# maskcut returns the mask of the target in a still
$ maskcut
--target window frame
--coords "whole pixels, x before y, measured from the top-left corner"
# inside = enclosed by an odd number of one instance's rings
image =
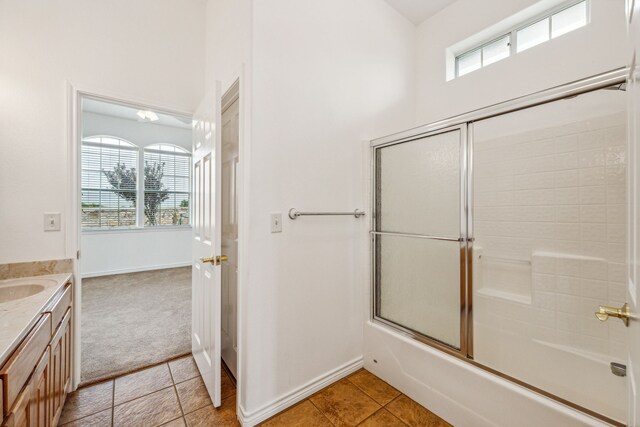
[[[118,233],[127,232],[166,231],[191,229],[193,216],[191,197],[189,199],[188,223],[183,225],[172,224],[151,226],[145,225],[144,206],[145,184],[141,171],[144,171],[145,159],[145,152],[162,153],[181,156],[191,159],[192,153],[177,144],[164,142],[156,142],[142,146],[124,138],[115,135],[101,134],[83,136],[80,140],[80,206],[82,210],[82,192],[85,188],[82,184],[84,155],[82,157],[82,150],[84,146],[101,147],[120,149],[137,153],[136,173],[136,218],[135,225],[127,226],[101,227],[84,227],[80,217],[80,230],[82,234]],[[95,138],[109,138],[121,141],[131,145],[122,147],[118,146],[112,146],[100,142],[90,141]],[[189,161],[188,191],[190,197],[192,193],[192,161]],[[158,146],[169,146],[177,148],[181,152],[164,151],[152,148]],[[92,191],[98,191],[102,189],[88,189]],[[176,192],[183,195],[183,192]]]
[[[517,33],[522,30],[545,19],[549,19],[548,28],[549,39],[539,44],[543,44],[554,39],[552,35],[552,26],[553,16],[579,4],[584,3],[586,7],[586,24],[557,37],[559,37],[584,27],[588,25],[591,21],[591,0],[571,0],[558,5],[517,24],[509,29],[483,42],[454,55],[455,69],[454,78],[458,78],[471,73],[480,69],[485,68],[483,54],[483,48],[505,37],[509,37],[509,55],[505,59],[530,49],[528,48],[518,53],[517,49],[518,42]],[[459,59],[480,49],[481,56],[480,61],[480,68],[461,75],[459,73]],[[500,60],[494,62],[500,62]]]

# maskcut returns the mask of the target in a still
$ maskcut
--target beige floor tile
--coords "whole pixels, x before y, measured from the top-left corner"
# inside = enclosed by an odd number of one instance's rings
[[[451,425],[436,415],[420,405],[416,402],[404,395],[401,395],[384,408],[390,412],[402,421],[412,427],[451,427]]]
[[[398,396],[400,395],[400,392],[370,372],[363,369],[348,377],[348,379],[378,403],[383,406],[390,402]]]
[[[232,381],[226,372],[222,369],[221,376],[221,398],[224,399],[230,396],[236,392],[236,388]]]
[[[336,383],[313,395],[310,399],[314,405],[324,413],[334,425],[343,426],[355,426],[377,411],[381,406],[348,380],[344,379]]]
[[[193,356],[189,355],[169,362],[169,365],[173,379],[175,384],[200,376]]]
[[[112,423],[112,409],[110,408],[100,412],[63,425],[62,427],[111,427]]]
[[[290,408],[260,425],[266,427],[332,427],[333,425],[308,399]]]
[[[178,418],[167,423],[162,425],[162,427],[185,427],[186,425],[183,417]]]
[[[383,408],[382,408],[373,415],[360,424],[358,426],[365,427],[406,427],[406,424],[405,424],[389,412]]]
[[[185,419],[188,427],[223,427],[240,426],[239,422],[237,421],[235,395],[222,401],[221,407],[216,409],[212,404],[189,414],[185,415]]]
[[[108,381],[81,388],[69,395],[66,400],[59,422],[60,425],[83,418],[89,415],[95,414],[111,407],[113,403],[113,381]]]
[[[197,377],[178,384],[177,383],[176,388],[182,409],[184,414],[186,414],[212,404],[212,403],[205,385],[203,381],[200,377]]]
[[[157,426],[180,417],[182,413],[180,409],[175,389],[172,387],[167,388],[122,404],[114,408],[114,415],[113,426],[125,426],[129,427],[140,426],[150,427]]]
[[[167,364],[162,364],[157,366],[149,368],[120,377],[115,379],[114,405],[117,405],[137,398],[167,387],[172,386],[171,376]]]

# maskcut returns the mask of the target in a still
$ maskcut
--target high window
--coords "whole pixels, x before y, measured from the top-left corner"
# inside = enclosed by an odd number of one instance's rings
[[[582,0],[578,2],[572,2],[546,12],[516,26],[485,42],[479,44],[455,56],[455,76],[459,77],[550,40],[587,25],[588,21],[588,0]]]
[[[189,152],[179,147],[168,144],[157,144],[141,148],[128,141],[113,136],[95,136],[82,139],[82,174],[81,223],[83,229],[103,229],[168,226],[189,226],[190,220],[191,156]]]

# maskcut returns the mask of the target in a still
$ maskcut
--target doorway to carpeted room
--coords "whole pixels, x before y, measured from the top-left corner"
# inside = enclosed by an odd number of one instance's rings
[[[191,352],[191,266],[167,269],[114,275],[83,279],[82,286],[81,349],[81,383],[86,384],[113,377],[159,363]]]

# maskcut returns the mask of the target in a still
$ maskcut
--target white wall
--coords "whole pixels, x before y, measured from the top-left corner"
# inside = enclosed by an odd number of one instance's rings
[[[83,137],[87,137],[99,135],[110,135],[122,138],[140,147],[145,147],[152,144],[165,143],[179,146],[190,152],[192,151],[191,129],[157,124],[149,122],[142,122],[90,112],[82,112],[82,131]]]
[[[419,25],[417,55],[417,122],[421,125],[555,86],[627,65],[624,48],[626,42],[624,16],[624,2],[620,0],[591,0],[592,20],[587,26],[522,52],[484,68],[447,82],[445,49],[468,38],[539,1],[537,0],[459,0]]]
[[[191,228],[183,229],[168,228],[170,229],[150,230],[99,231],[82,233],[81,240],[82,247],[81,270],[83,277],[91,277],[112,274],[185,266],[191,264]]]
[[[367,249],[362,240],[368,226],[367,220],[348,217],[301,218],[295,221],[285,220],[282,234],[269,234],[269,212],[282,212],[284,219],[291,206],[303,210],[338,210],[367,209],[363,195],[362,141],[413,124],[414,42],[415,28],[382,0],[324,1],[275,0],[268,2],[253,2],[252,122],[249,226],[251,230],[248,279],[245,305],[243,374],[247,382],[242,404],[245,417],[256,420],[282,399],[292,398],[297,391],[345,366],[355,367],[361,361],[365,289],[360,260]]]
[[[124,230],[118,231],[110,230],[84,231],[81,236],[82,255],[81,260],[81,272],[83,277],[87,277],[189,265],[191,261],[191,228],[176,229],[148,228],[137,230]],[[191,151],[191,130],[145,122],[141,122],[89,112],[83,112],[82,117],[83,136],[106,135],[116,136],[129,141],[140,147],[144,147],[152,144],[165,143],[176,145]]]
[[[70,166],[68,162],[66,80],[125,97],[184,111],[193,111],[202,92],[204,65],[204,0],[143,0],[135,1],[63,0],[54,2],[31,0],[16,2],[2,0],[0,4],[0,57],[5,58],[0,69],[0,143],[4,152],[0,159],[0,229],[0,262],[15,262],[69,257],[65,244]],[[63,229],[59,232],[43,232],[43,212],[62,212]],[[13,200],[16,208],[7,207],[8,200]]]

